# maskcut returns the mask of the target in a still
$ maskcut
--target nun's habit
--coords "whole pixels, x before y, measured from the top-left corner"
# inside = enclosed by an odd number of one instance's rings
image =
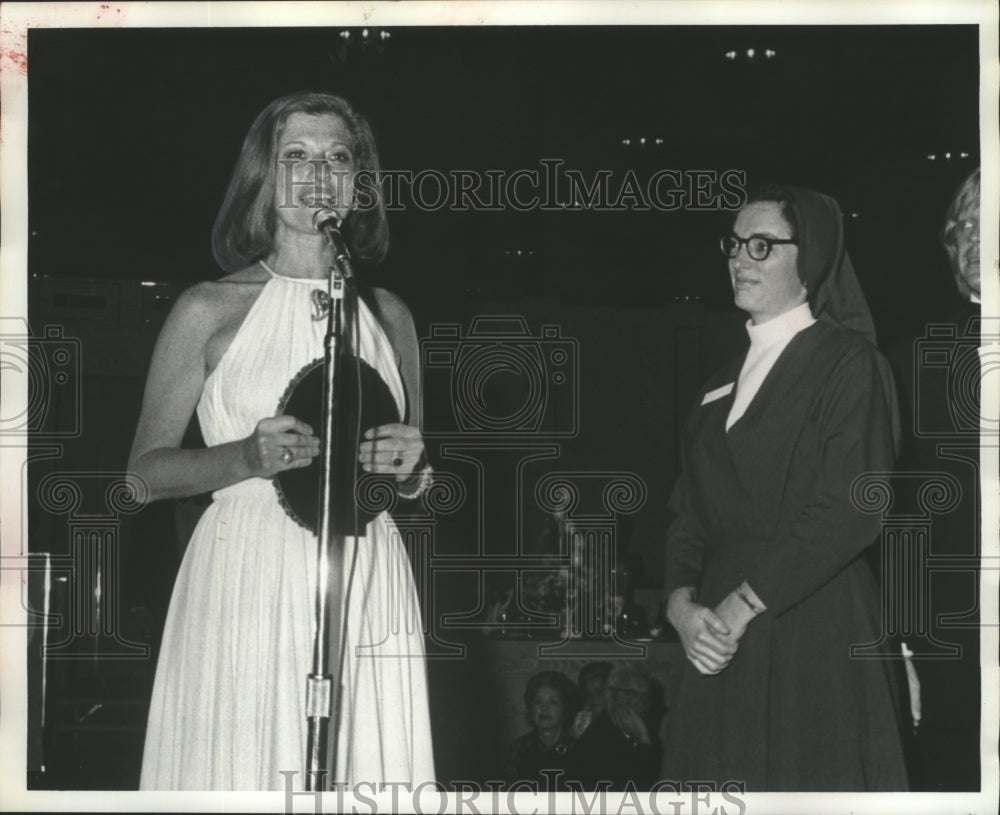
[[[731,663],[716,676],[702,675],[685,659],[679,690],[671,708],[664,770],[667,778],[687,781],[744,782],[748,791],[828,791],[903,790],[907,787],[899,716],[900,704],[889,661],[852,656],[852,647],[881,641],[879,590],[862,552],[880,537],[880,514],[859,510],[851,486],[861,474],[890,472],[899,431],[889,366],[875,348],[873,323],[844,246],[841,214],[834,199],[808,190],[789,189],[794,204],[800,273],[815,320],[795,334],[780,353],[741,416],[725,430],[745,353],[707,381],[682,437],[682,473],[670,502],[677,517],[667,532],[667,591],[694,585],[698,604],[713,608],[745,579],[769,609],[749,624]]]

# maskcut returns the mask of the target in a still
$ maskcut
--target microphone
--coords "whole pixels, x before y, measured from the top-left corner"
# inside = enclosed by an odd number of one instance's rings
[[[336,211],[330,208],[321,208],[314,213],[312,221],[314,229],[325,236],[334,253],[335,262],[346,280],[351,280],[354,276],[353,270],[350,260],[350,254],[341,231],[342,220]]]

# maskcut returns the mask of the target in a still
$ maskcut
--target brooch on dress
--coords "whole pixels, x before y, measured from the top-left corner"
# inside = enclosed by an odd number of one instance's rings
[[[329,313],[330,307],[330,297],[328,292],[320,289],[314,289],[311,293],[311,300],[313,308],[312,321],[319,321],[325,319]]]

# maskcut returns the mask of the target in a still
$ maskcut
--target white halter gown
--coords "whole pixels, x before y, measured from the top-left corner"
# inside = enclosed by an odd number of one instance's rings
[[[282,771],[294,771],[293,788],[303,790],[307,734],[305,692],[312,661],[316,572],[316,538],[284,513],[271,480],[254,478],[217,491],[195,530],[178,573],[165,628],[152,697],[141,776],[141,789],[242,790],[286,789]],[[392,519],[384,512],[368,524],[365,536],[357,539],[357,557],[349,595],[347,654],[338,756],[338,778],[352,784],[383,781],[419,783],[434,779],[434,773],[420,614],[409,559]],[[203,435],[209,447],[247,437],[261,418],[272,416],[289,381],[307,363],[322,356],[325,321],[311,320],[311,293],[318,281],[271,275],[220,362],[205,383],[198,410]],[[364,302],[359,303],[360,355],[384,380],[404,416],[405,394],[391,345]]]

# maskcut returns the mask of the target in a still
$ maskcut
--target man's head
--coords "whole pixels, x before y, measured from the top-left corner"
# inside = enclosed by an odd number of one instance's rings
[[[979,225],[980,207],[980,171],[978,167],[959,187],[949,207],[942,233],[942,242],[948,255],[960,294],[966,299],[981,297],[980,278],[980,229]]]

